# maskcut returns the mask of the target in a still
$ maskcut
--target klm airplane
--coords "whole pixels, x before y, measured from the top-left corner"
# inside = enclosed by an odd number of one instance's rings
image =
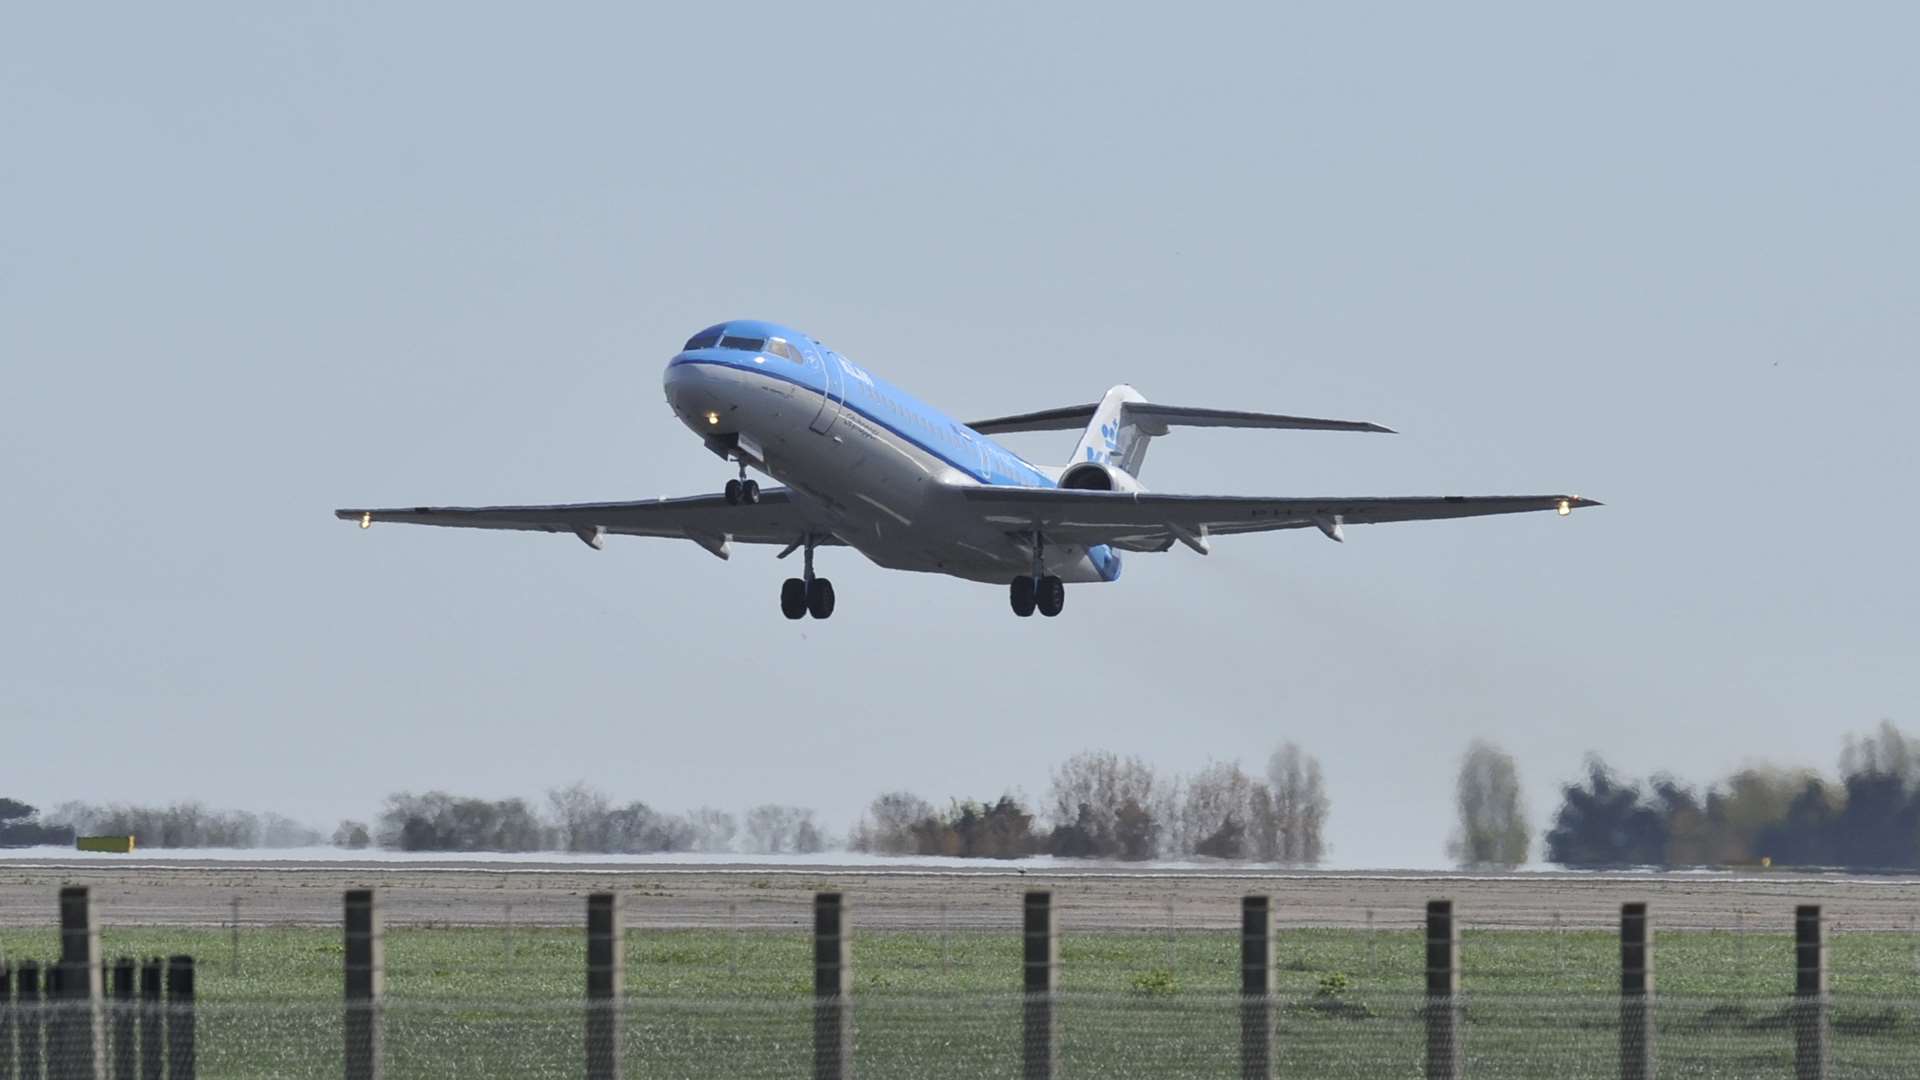
[[[804,334],[773,323],[743,320],[720,324],[695,334],[667,365],[664,380],[667,403],[713,454],[739,466],[723,493],[649,501],[471,508],[337,509],[340,520],[571,533],[596,550],[609,534],[687,539],[725,560],[734,542],[780,546],[779,558],[803,553],[802,575],[784,581],[779,606],[787,619],[830,618],[836,605],[833,584],[815,573],[815,549],[845,545],[885,568],[937,573],[1005,586],[1015,615],[1059,616],[1065,605],[1065,583],[1114,582],[1121,574],[1122,552],[1164,552],[1178,544],[1205,556],[1215,536],[1310,527],[1339,542],[1345,526],[1548,510],[1562,515],[1598,503],[1570,495],[1378,498],[1281,498],[1151,493],[1139,481],[1149,442],[1178,426],[1392,433],[1378,424],[1150,403],[1129,386],[1114,386],[1099,402],[960,424]],[[1063,467],[1035,466],[992,440],[993,434],[1079,429],[1079,443]],[[764,489],[747,474],[751,467],[785,486]]]

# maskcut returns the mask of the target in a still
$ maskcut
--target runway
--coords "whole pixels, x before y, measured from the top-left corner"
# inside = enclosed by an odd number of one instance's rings
[[[1105,864],[1011,868],[986,862],[962,866],[619,862],[331,860],[153,859],[134,857],[0,859],[0,926],[52,925],[60,885],[90,885],[104,925],[225,925],[273,926],[337,925],[344,889],[379,886],[389,925],[576,925],[589,892],[617,890],[633,928],[802,928],[809,925],[811,896],[819,890],[844,890],[859,925],[868,929],[1010,929],[1018,925],[1022,892],[1053,889],[1064,930],[1228,929],[1237,926],[1239,897],[1249,893],[1269,894],[1281,926],[1410,929],[1420,925],[1428,899],[1452,898],[1465,928],[1609,928],[1624,901],[1648,901],[1659,928],[1790,931],[1795,904],[1821,903],[1829,922],[1852,931],[1911,931],[1920,912],[1920,878],[1768,872],[1591,873],[1529,872],[1507,874],[1279,870],[1227,866],[1160,868]]]

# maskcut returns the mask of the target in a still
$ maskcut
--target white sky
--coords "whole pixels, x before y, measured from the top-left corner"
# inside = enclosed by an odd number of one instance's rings
[[[298,14],[243,4],[188,9],[14,6],[0,17],[0,581],[0,791],[35,802],[194,799],[333,822],[404,788],[532,797],[577,778],[664,808],[797,801],[841,829],[882,789],[946,796],[1043,795],[1050,764],[1083,747],[1139,754],[1172,771],[1236,757],[1255,769],[1287,737],[1320,756],[1334,801],[1330,838],[1342,865],[1430,863],[1446,838],[1455,759],[1476,734],[1516,753],[1539,821],[1590,750],[1634,774],[1663,767],[1705,781],[1757,758],[1831,768],[1845,733],[1912,717],[1920,580],[1914,569],[1920,154],[1920,18],[1911,6],[1653,5],[1568,12],[1527,4],[1335,9],[873,6],[350,7]],[[1282,495],[1582,492],[1610,505],[1581,515],[1351,529],[1343,547],[1310,532],[1220,541],[1214,555],[1130,556],[1122,583],[1075,588],[1061,620],[1014,620],[999,588],[878,571],[846,551],[822,556],[841,601],[830,624],[780,619],[772,552],[749,548],[722,564],[693,545],[618,538],[597,555],[570,538],[387,528],[362,533],[329,517],[333,506],[614,499],[715,490],[727,473],[665,409],[660,368],[692,329],[743,315],[788,321],[962,418],[1084,402],[1121,380],[1164,402],[1376,419],[1399,437],[1186,431],[1156,443],[1144,479],[1161,490]],[[1063,459],[1072,434],[1017,437],[1030,458]]]

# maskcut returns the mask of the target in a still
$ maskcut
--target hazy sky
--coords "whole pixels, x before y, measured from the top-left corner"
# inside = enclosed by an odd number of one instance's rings
[[[36,801],[185,799],[292,814],[329,827],[404,788],[532,797],[577,778],[664,808],[796,801],[842,830],[876,792],[1042,798],[1053,762],[1097,746],[1184,771],[1224,758],[1256,768],[1286,738],[1319,755],[1334,802],[1329,840],[1343,865],[1433,862],[1447,836],[1455,761],[1474,735],[1515,752],[1540,826],[1588,750],[1635,774],[1663,767],[1705,781],[1756,759],[1832,768],[1845,733],[1915,719],[1920,344],[1920,17],[1911,5],[1727,5],[1559,6],[954,7],[326,5],[326,9],[10,6],[0,17],[0,575],[0,792]],[[822,554],[840,601],[830,623],[781,619],[776,594],[793,567],[754,547],[723,564],[692,544],[617,537],[597,554],[572,538],[340,524],[334,506],[620,499],[714,491],[729,475],[665,407],[662,365],[694,328],[747,315],[789,322],[962,418],[1080,403],[1125,380],[1156,401],[1378,420],[1402,435],[1186,431],[1156,442],[1143,479],[1163,491],[1283,495],[1582,493],[1609,503],[1589,513],[1349,529],[1344,547],[1306,530],[1129,558],[1119,585],[1075,587],[1062,619],[1015,620],[1000,588],[877,570],[847,550]],[[1011,437],[1034,461],[1064,460],[1072,432]]]

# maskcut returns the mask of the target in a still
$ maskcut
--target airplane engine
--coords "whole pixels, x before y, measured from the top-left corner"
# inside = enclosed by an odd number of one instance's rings
[[[1057,486],[1062,489],[1101,491],[1137,492],[1146,490],[1135,478],[1124,470],[1105,463],[1088,461],[1073,465],[1063,472]]]

